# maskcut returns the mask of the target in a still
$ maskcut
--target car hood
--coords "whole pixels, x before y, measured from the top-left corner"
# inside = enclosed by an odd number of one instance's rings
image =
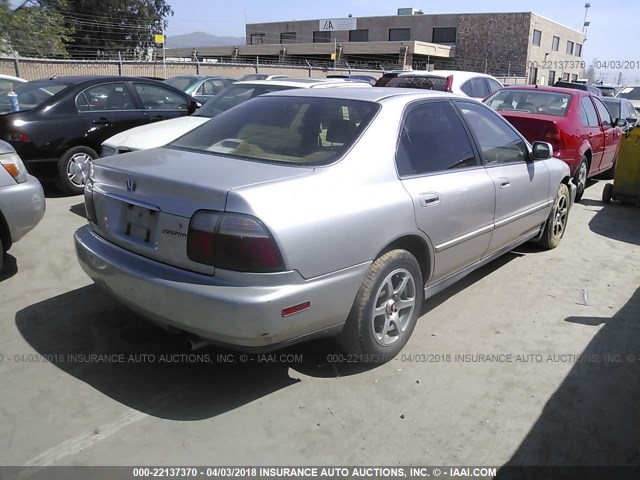
[[[115,135],[104,141],[102,145],[114,148],[125,148],[128,150],[143,150],[163,146],[171,142],[181,136],[207,122],[211,118],[200,116],[186,116],[162,121],[144,125],[130,129]]]

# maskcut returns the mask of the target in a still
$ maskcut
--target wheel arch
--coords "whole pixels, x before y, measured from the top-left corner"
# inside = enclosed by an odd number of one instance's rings
[[[432,250],[429,244],[425,239],[418,235],[413,234],[409,234],[397,238],[388,244],[376,255],[376,259],[388,252],[393,250],[400,249],[405,250],[412,254],[416,259],[420,267],[423,285],[426,285],[427,281],[430,277],[433,269],[433,257]]]

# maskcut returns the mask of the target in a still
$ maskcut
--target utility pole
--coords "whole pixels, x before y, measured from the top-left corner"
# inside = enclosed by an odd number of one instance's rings
[[[164,21],[163,19],[162,23],[162,27],[163,45],[163,65],[164,77],[166,80],[167,76],[166,57],[166,39]]]

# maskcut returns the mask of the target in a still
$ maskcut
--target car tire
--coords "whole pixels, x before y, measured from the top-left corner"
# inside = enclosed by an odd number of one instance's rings
[[[561,184],[559,188],[550,213],[548,218],[544,224],[542,237],[539,242],[540,246],[546,249],[552,249],[558,246],[566,230],[570,206],[570,196],[569,189],[566,184]]]
[[[613,184],[610,183],[606,183],[603,190],[602,199],[603,203],[608,204],[610,204],[613,198],[614,189]]]
[[[387,252],[372,263],[361,285],[343,330],[338,337],[338,342],[342,349],[355,356],[361,356],[363,362],[386,362],[399,353],[406,344],[414,329],[421,312],[424,297],[421,270],[416,258],[407,251],[398,249]]]
[[[580,201],[585,191],[588,176],[589,166],[587,158],[583,156],[579,165],[575,172],[574,177],[574,182],[577,187],[575,202]]]
[[[82,194],[84,189],[84,183],[89,173],[90,166],[92,161],[98,158],[98,154],[93,149],[82,146],[68,149],[61,157],[58,163],[57,172],[57,186],[64,192],[68,194],[75,195]]]

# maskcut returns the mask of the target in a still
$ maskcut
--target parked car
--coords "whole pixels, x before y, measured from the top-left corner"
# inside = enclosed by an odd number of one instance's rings
[[[284,79],[291,78],[289,75],[273,74],[255,73],[257,74],[245,74],[236,81],[248,81],[265,80],[269,80]]]
[[[9,144],[0,140],[0,272],[2,271],[6,254],[13,244],[18,241],[38,224],[45,212],[46,203],[42,186],[36,178],[28,174],[26,168],[13,147]]]
[[[102,142],[117,133],[139,125],[190,114],[195,111],[196,103],[190,96],[164,83],[135,77],[105,76],[86,76],[82,77],[57,77],[20,84],[13,89],[18,94],[19,112],[13,112],[6,92],[0,93],[0,119],[0,137],[12,144],[31,172],[42,177],[53,176],[62,190],[71,194],[81,193],[92,160],[96,158]]]
[[[385,72],[379,79],[378,77],[378,79],[374,85],[376,87],[383,87],[387,85],[391,79],[395,78],[396,77],[401,73],[406,73],[409,71],[403,70],[393,70]]]
[[[176,76],[163,81],[168,84],[190,95],[198,101],[203,104],[216,96],[221,91],[228,86],[234,83],[235,79],[219,76],[210,76],[193,75],[189,76]]]
[[[377,82],[377,78],[369,75],[355,74],[342,75],[336,74],[328,74],[325,78],[332,79],[340,79],[356,81],[361,81],[366,82],[373,86]]]
[[[100,288],[149,319],[215,341],[246,348],[275,348],[321,335],[339,335],[340,344],[349,352],[368,355],[370,361],[386,360],[397,354],[408,340],[421,313],[423,300],[525,241],[538,239],[545,248],[555,248],[564,234],[575,189],[566,163],[551,157],[551,145],[539,142],[531,145],[506,120],[482,103],[450,94],[405,89],[337,88],[285,90],[257,97],[214,118],[165,147],[97,160],[84,194],[89,223],[74,233],[78,262]]]
[[[633,105],[636,111],[636,112],[640,113],[640,86],[626,86],[617,94],[617,98],[621,98],[629,100]]]
[[[472,72],[460,71],[434,70],[436,71],[415,71],[400,73],[395,77],[390,79],[385,87],[415,88],[450,92],[479,99],[483,99],[503,87],[499,81],[490,75]]]
[[[602,100],[611,114],[612,118],[617,119],[621,118],[626,120],[627,125],[622,128],[622,133],[626,134],[631,130],[637,126],[638,115],[633,105],[629,100],[622,98],[603,97]]]
[[[621,129],[626,123],[624,119],[613,119],[602,99],[584,90],[537,86],[518,86],[505,88],[486,99],[486,104],[501,114],[521,132],[530,142],[537,141],[549,142],[553,147],[555,156],[565,161],[569,166],[577,187],[577,199],[582,198],[588,178],[607,171],[613,172],[621,138]]]
[[[241,82],[237,82],[222,92],[215,98],[199,109],[192,115],[141,126],[119,133],[104,141],[102,145],[101,156],[107,156],[163,146],[204,123],[219,114],[250,99],[267,93],[289,89],[308,88],[344,87],[348,88],[361,87],[369,88],[368,84],[360,82],[346,82],[340,79],[329,80],[300,78],[301,79],[288,78],[279,80],[264,80]]]
[[[4,92],[10,88],[14,85],[27,82],[27,80],[17,77],[6,75],[0,74],[0,92]]]
[[[595,85],[600,91],[603,97],[615,97],[617,93],[617,87],[612,85],[596,84],[598,85]]]
[[[563,80],[559,80],[555,82],[554,87],[576,89],[588,92],[595,96],[602,97],[603,95],[602,91],[596,85],[592,85],[582,82],[577,81],[573,82]]]

